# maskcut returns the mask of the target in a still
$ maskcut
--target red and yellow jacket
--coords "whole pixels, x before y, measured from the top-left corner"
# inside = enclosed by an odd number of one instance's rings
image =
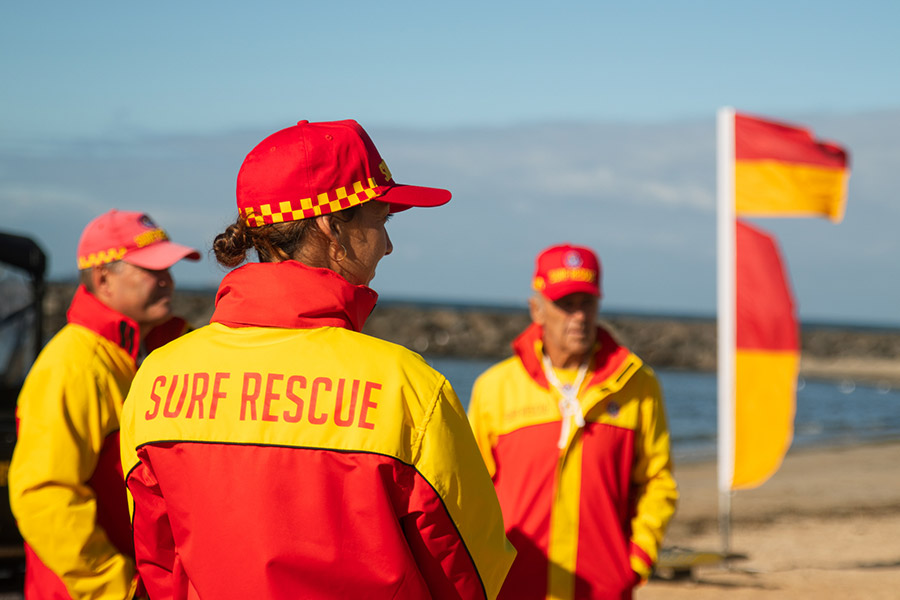
[[[513,342],[516,355],[492,367],[476,380],[468,413],[483,457],[492,476],[503,511],[508,536],[518,552],[500,597],[520,600],[532,598],[630,598],[632,588],[649,575],[677,499],[676,485],[672,476],[668,432],[660,388],[652,371],[604,330],[598,329],[598,343],[587,376],[578,396],[584,415],[585,427],[571,426],[564,449],[559,448],[562,425],[558,392],[549,384],[543,370],[541,328],[534,324]]]
[[[26,546],[26,597],[46,599],[120,599],[133,597],[137,587],[130,523],[119,452],[119,416],[136,368],[138,352],[138,328],[136,322],[108,308],[80,285],[67,312],[68,322],[43,349],[28,374],[17,403],[18,436],[9,471],[10,504]],[[174,318],[153,335],[158,344],[185,331],[185,321]]]
[[[137,565],[151,598],[268,598],[495,598],[515,554],[505,537],[499,503],[458,399],[446,379],[405,348],[359,333],[378,296],[367,287],[351,285],[334,272],[289,262],[248,264],[229,273],[221,283],[212,322],[149,356],[133,383],[122,419],[122,458],[132,498]]]

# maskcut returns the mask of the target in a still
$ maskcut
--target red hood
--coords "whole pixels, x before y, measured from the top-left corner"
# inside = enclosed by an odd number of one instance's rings
[[[329,326],[340,327],[360,331],[376,303],[378,296],[372,289],[361,285],[352,285],[335,272],[327,269],[309,267],[296,261],[290,260],[278,263],[250,263],[232,271],[224,278],[217,293],[215,310],[211,320],[232,327],[246,327],[313,328]]]
[[[592,358],[592,372],[587,387],[603,382],[618,369],[631,354],[630,350],[620,345],[603,327],[597,327],[597,340]],[[512,349],[522,363],[526,371],[535,382],[544,388],[549,388],[549,384],[544,373],[542,359],[542,328],[536,324],[532,324],[512,342]]]
[[[136,362],[139,350],[138,326],[135,321],[108,307],[87,290],[84,285],[79,285],[67,312],[67,319],[68,323],[80,325],[116,344],[125,350]]]

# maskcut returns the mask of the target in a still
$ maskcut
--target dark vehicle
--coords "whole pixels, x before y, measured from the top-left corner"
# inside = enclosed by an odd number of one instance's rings
[[[8,470],[16,438],[16,422],[15,415],[17,398],[25,377],[42,346],[44,279],[46,264],[46,255],[34,241],[26,237],[0,232],[0,587],[7,589],[19,588],[24,574],[24,556],[23,543],[10,510],[8,490]]]

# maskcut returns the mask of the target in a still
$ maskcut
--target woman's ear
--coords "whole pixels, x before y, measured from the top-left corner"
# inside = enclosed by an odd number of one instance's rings
[[[342,243],[339,229],[341,221],[335,218],[331,215],[323,215],[315,219],[315,223],[318,232],[327,243],[323,250],[328,258],[333,264],[329,267],[337,271],[336,265],[342,261],[347,257],[347,250],[344,244]]]
[[[318,230],[329,242],[338,244],[340,243],[338,227],[338,220],[333,218],[331,215],[323,215],[315,219],[315,224]]]

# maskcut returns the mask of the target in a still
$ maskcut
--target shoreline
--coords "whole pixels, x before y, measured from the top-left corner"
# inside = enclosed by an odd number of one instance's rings
[[[747,556],[726,567],[720,564],[696,567],[690,580],[653,579],[636,593],[636,600],[713,600],[727,592],[728,598],[893,598],[900,583],[900,473],[900,438],[876,442],[790,449],[779,471],[756,489],[737,491],[732,494],[730,551]],[[716,552],[723,550],[718,525],[718,498],[715,461],[676,462],[675,477],[682,497],[664,541],[664,546]]]
[[[855,448],[898,444],[898,475],[900,475],[900,435],[894,434],[886,434],[882,436],[860,437],[841,437],[823,438],[799,443],[793,440],[786,456],[791,456],[810,453],[817,453],[846,450]],[[714,444],[707,448],[696,450],[677,450],[673,449],[672,454],[674,463],[687,468],[690,464],[691,468],[700,467],[715,469],[715,464],[717,460],[717,450]]]
[[[900,360],[875,357],[862,358],[854,357],[824,358],[801,355],[799,375],[810,380],[816,379],[826,381],[847,381],[851,383],[859,383],[874,387],[900,387]]]

